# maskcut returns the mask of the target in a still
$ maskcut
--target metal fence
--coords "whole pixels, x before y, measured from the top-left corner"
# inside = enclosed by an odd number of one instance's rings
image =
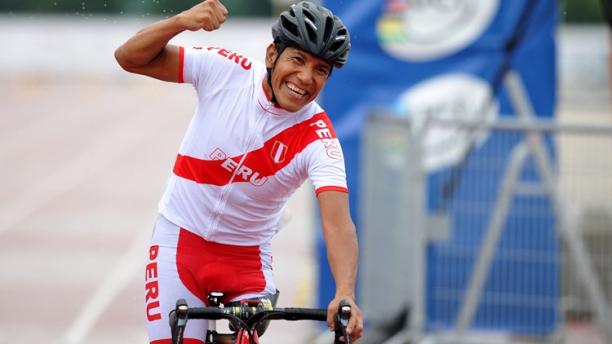
[[[364,145],[362,242],[361,299],[370,329],[364,343],[507,343],[511,342],[612,343],[612,159],[608,153],[612,148],[612,128],[610,124],[568,123],[539,119],[534,116],[518,84],[510,76],[508,82],[520,114],[484,123],[432,119],[427,127],[440,126],[470,133],[485,132],[490,136],[481,144],[473,145],[460,163],[443,171],[427,172],[421,166],[423,132],[415,132],[408,120],[379,113],[368,122]]]

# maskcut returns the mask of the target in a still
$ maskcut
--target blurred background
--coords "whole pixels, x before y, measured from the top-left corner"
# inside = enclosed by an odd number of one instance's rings
[[[349,65],[333,74],[321,98],[343,144],[351,193],[351,211],[360,233],[361,253],[358,297],[366,318],[366,343],[612,343],[612,157],[612,132],[609,5],[608,0],[330,0],[323,3],[340,16],[351,30],[353,46]],[[181,138],[196,104],[192,87],[161,82],[123,72],[113,59],[114,49],[145,25],[181,12],[198,1],[0,0],[0,12],[0,154],[1,160],[0,226],[0,343],[113,343],[146,342],[143,306],[143,277],[147,245],[161,195]],[[287,204],[288,224],[273,241],[275,275],[282,294],[278,305],[325,307],[333,292],[333,282],[327,269],[312,186],[307,183]],[[270,27],[276,15],[294,1],[225,1],[231,16],[220,31],[183,33],[172,40],[173,44],[222,46],[260,60],[270,39]],[[264,337],[267,343],[329,343],[328,333],[316,323],[274,323]]]

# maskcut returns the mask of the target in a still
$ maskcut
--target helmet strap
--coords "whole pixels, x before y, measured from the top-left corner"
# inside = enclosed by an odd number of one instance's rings
[[[269,87],[272,94],[270,101],[274,104],[279,105],[275,95],[274,89],[273,88],[271,78],[272,80],[272,73],[277,63],[279,57],[286,47],[286,44],[280,43],[282,42],[275,41],[274,43],[277,53],[276,59],[274,61],[272,68],[267,68],[267,82]]]
[[[271,80],[272,76],[272,72],[273,68],[267,68],[267,82],[270,89],[271,94],[271,98],[270,101],[274,104],[278,105],[278,102],[275,95],[274,89],[273,89]],[[276,60],[274,65],[275,67],[276,62]]]

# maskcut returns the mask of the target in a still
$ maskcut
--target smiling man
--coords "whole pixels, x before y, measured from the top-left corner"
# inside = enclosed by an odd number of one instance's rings
[[[119,64],[127,71],[166,81],[193,84],[199,103],[181,145],[165,192],[159,204],[159,214],[154,229],[145,276],[145,297],[149,339],[154,344],[171,343],[167,315],[180,297],[193,306],[205,305],[208,292],[221,291],[226,295],[225,302],[276,295],[272,273],[270,240],[278,230],[283,206],[296,189],[308,178],[312,181],[318,201],[329,263],[336,283],[336,293],[328,308],[328,325],[333,328],[332,316],[343,298],[353,305],[348,331],[354,340],[362,336],[363,317],[355,302],[355,280],[357,271],[358,247],[354,225],[349,215],[348,194],[342,150],[327,114],[315,101],[331,74],[333,68],[340,68],[346,63],[350,45],[349,31],[341,20],[327,9],[309,2],[300,2],[281,14],[272,29],[273,42],[266,48],[265,65],[221,47],[189,48],[168,44],[171,38],[184,31],[212,31],[220,28],[229,13],[219,0],[206,0],[175,16],[152,24],[142,29],[116,50],[115,56]],[[184,337],[195,343],[204,342],[205,322],[190,322]]]

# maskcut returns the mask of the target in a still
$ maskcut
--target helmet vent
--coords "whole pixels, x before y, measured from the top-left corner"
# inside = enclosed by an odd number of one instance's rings
[[[336,51],[340,48],[341,48],[345,41],[343,38],[337,37],[335,41],[332,44],[330,48],[330,51]]]
[[[309,25],[311,29],[312,27],[312,30],[317,31],[319,30],[317,28],[313,21],[307,18],[306,19],[305,17],[304,22]]]
[[[312,13],[310,11],[306,10],[305,10],[302,12],[306,18],[307,19],[311,21],[312,22],[314,22],[316,20]]]
[[[312,42],[316,42],[317,41],[317,37],[316,26],[313,25],[315,24],[309,21],[310,20],[305,20],[306,23],[310,25],[306,25],[306,30],[308,35],[308,39]]]
[[[284,17],[281,17],[282,25],[282,27],[289,31],[292,34],[296,36],[300,35],[299,34],[298,28],[297,25],[296,25]]]
[[[334,23],[333,18],[329,17],[326,18],[326,19],[324,35],[323,36],[323,40],[325,41],[329,40]]]

